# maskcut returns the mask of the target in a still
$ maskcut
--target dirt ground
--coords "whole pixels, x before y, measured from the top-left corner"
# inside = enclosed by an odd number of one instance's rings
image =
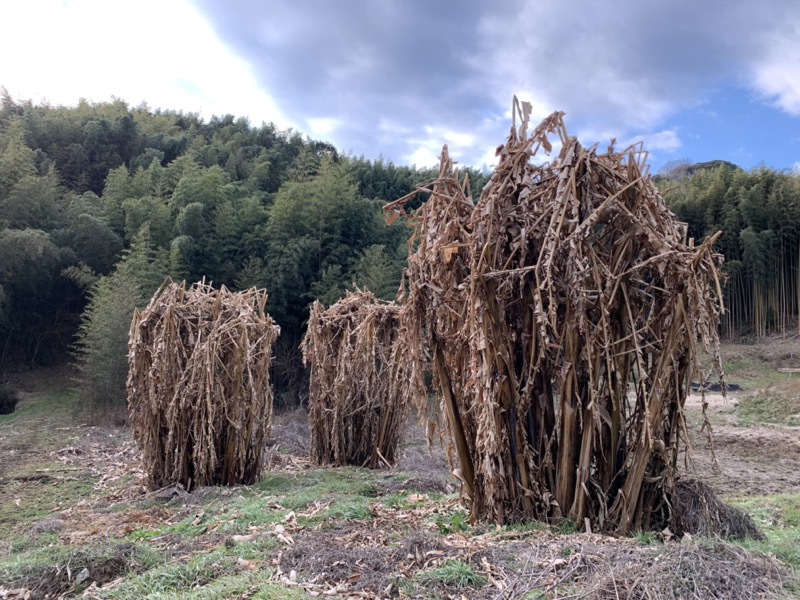
[[[706,393],[709,420],[712,425],[712,446],[705,431],[701,431],[702,420],[702,396],[694,393],[687,399],[686,406],[691,446],[688,463],[680,466],[685,477],[702,480],[707,483],[723,498],[738,498],[786,493],[800,493],[800,428],[776,424],[738,425],[735,410],[738,403],[749,391],[728,392],[727,398],[717,393]],[[394,470],[406,473],[420,482],[429,481],[428,488],[458,491],[459,481],[452,476],[447,459],[445,441],[436,435],[431,453],[427,446],[425,429],[410,418],[399,460]],[[277,447],[302,457],[308,453],[309,433],[304,411],[299,410],[276,415],[273,430],[274,443]]]
[[[713,433],[713,454],[705,432],[701,432],[701,395],[693,394],[687,400],[686,406],[691,446],[690,461],[684,472],[686,476],[703,480],[724,498],[800,492],[800,428],[777,424],[749,424],[743,427],[737,422],[736,409],[738,402],[755,391],[751,385],[748,389],[728,393],[726,398],[717,393],[708,393],[705,397]],[[452,476],[446,455],[446,443],[438,434],[434,436],[434,447],[429,451],[425,428],[411,417],[404,438],[403,449],[394,471],[405,473],[422,483],[428,480],[428,487],[445,491],[458,491],[458,481]],[[50,437],[55,445],[61,438],[76,437],[77,429],[71,422],[55,431],[46,432],[36,428],[16,428],[5,433],[6,439],[0,439],[4,457],[0,462],[0,481],[6,469],[37,458],[36,452],[52,452],[51,444],[42,444],[41,436]],[[310,436],[305,411],[299,410],[278,412],[274,419],[272,449],[275,453],[303,457],[308,456]],[[800,366],[800,339],[793,338],[788,341],[778,340],[767,345],[751,346],[733,346],[725,349],[728,354],[747,353],[755,356],[760,363],[750,368],[755,372],[787,366]],[[35,378],[20,374],[13,377],[11,382],[20,391],[23,405],[44,389],[73,386],[74,373],[68,367],[35,371]],[[104,443],[126,437],[126,429],[108,427],[81,427],[81,444]],[[728,378],[740,382],[746,382],[755,374],[745,369]],[[800,396],[800,375],[795,375],[798,392]]]
[[[687,475],[705,481],[722,497],[738,498],[800,492],[800,428],[777,424],[739,425],[735,413],[736,405],[746,393],[729,393],[727,399],[718,394],[707,394],[709,420],[712,424],[713,455],[705,432],[700,431],[702,403],[700,395],[692,395],[686,400],[687,418],[690,424],[691,460],[689,467],[684,470]]]
[[[446,446],[439,437],[429,452],[425,429],[412,419],[408,426],[398,464],[393,470],[368,476],[376,498],[369,500],[368,518],[329,519],[312,526],[298,522],[337,501],[323,498],[283,519],[280,529],[251,526],[245,538],[276,537],[291,540],[260,560],[236,564],[240,570],[263,564],[272,568],[271,583],[317,595],[364,597],[517,598],[529,593],[542,598],[573,597],[590,589],[592,598],[644,597],[680,569],[694,595],[674,597],[769,598],[788,574],[772,559],[756,559],[731,544],[708,548],[694,544],[656,545],[586,533],[561,534],[543,526],[499,531],[492,527],[469,529],[465,511],[454,494],[460,490],[446,458]],[[13,505],[27,491],[54,489],[64,481],[79,480],[89,485],[90,495],[63,504],[53,501],[52,515],[29,524],[27,533],[34,537],[53,534],[70,547],[82,548],[131,535],[189,522],[202,530],[192,538],[169,532],[150,539],[151,546],[175,563],[229,546],[237,553],[230,536],[221,533],[225,516],[209,509],[246,493],[235,490],[202,489],[190,494],[175,488],[153,491],[146,489],[137,451],[124,428],[85,426],[63,415],[63,425],[44,414],[0,431],[0,500]],[[781,425],[742,425],[737,419],[737,403],[755,391],[747,385],[744,390],[727,395],[707,394],[708,414],[713,427],[715,462],[705,434],[700,431],[702,405],[700,396],[690,396],[686,405],[693,459],[684,476],[705,481],[724,499],[800,493],[800,428]],[[295,480],[315,471],[307,462],[310,435],[304,410],[276,413],[270,450],[270,474]],[[63,372],[52,372],[21,384],[22,408],[35,402],[41,390],[69,384]],[[444,576],[454,563],[483,582],[470,588]],[[106,586],[120,585],[131,562],[126,558],[113,573],[97,582]],[[391,494],[403,495],[403,505],[393,506],[380,500]],[[23,482],[25,472],[32,469],[40,480]],[[87,597],[105,597],[99,587]],[[0,557],[12,551],[0,544]],[[697,590],[698,581],[709,588]]]
[[[350,581],[348,590],[366,594],[380,589],[388,596],[397,593],[397,575],[406,573],[410,582],[417,573],[455,559],[470,566],[490,584],[463,595],[458,589],[438,588],[442,597],[468,598],[562,597],[583,597],[598,598],[647,597],[665,584],[660,579],[676,581],[675,598],[728,598],[770,597],[769,581],[782,576],[769,562],[755,562],[727,546],[706,552],[679,546],[661,555],[633,541],[583,534],[568,536],[541,534],[532,545],[530,535],[484,540],[451,535],[443,538],[428,531],[404,528],[401,516],[376,514],[372,527],[354,523],[322,533],[310,532],[299,537],[300,542],[281,555],[280,566],[285,575],[294,571],[302,580]],[[800,428],[765,424],[743,426],[737,422],[736,407],[752,390],[753,385],[724,396],[720,394],[691,395],[686,404],[691,448],[689,464],[681,470],[685,478],[706,482],[723,500],[800,493]],[[450,473],[444,442],[437,438],[431,452],[427,446],[425,429],[412,420],[407,430],[396,471],[403,472],[409,487],[431,491],[458,491],[458,482]],[[308,428],[303,413],[278,414],[274,428],[277,447],[307,451]],[[707,412],[713,431],[713,448],[702,428],[702,400],[708,402]],[[414,595],[414,590],[404,589],[401,594]],[[687,565],[692,565],[693,573],[686,573]],[[787,352],[776,353],[783,360]]]

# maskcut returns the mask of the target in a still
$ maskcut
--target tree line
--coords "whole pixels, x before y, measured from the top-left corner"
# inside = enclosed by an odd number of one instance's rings
[[[436,176],[432,170],[341,154],[334,146],[270,124],[254,125],[230,115],[203,120],[196,114],[129,106],[120,100],[67,107],[15,100],[3,89],[0,93],[0,373],[13,366],[46,364],[65,359],[67,348],[78,356],[97,399],[119,397],[128,325],[134,307],[143,307],[165,278],[208,281],[234,289],[265,287],[269,293],[268,310],[282,328],[275,366],[276,383],[291,403],[301,376],[297,351],[312,300],[333,303],[350,287],[365,287],[384,299],[395,296],[406,259],[408,230],[401,220],[387,227],[380,212],[384,203],[410,193],[416,185]],[[800,307],[800,185],[797,177],[767,169],[748,172],[723,163],[673,170],[658,181],[676,215],[689,224],[689,233],[698,240],[722,228],[718,248],[726,256],[726,312],[722,327],[728,336],[786,331]],[[476,195],[487,180],[487,172],[466,168]]]
[[[760,337],[773,333],[785,333],[799,325],[800,286],[800,176],[761,167],[748,172],[728,163],[718,162],[687,170],[681,169],[660,178],[658,183],[676,216],[688,224],[689,235],[699,241],[709,235],[723,231],[715,248],[725,256],[724,270],[726,277],[724,296],[726,311],[721,321],[722,334],[729,338],[745,335]]]
[[[0,372],[12,365],[37,365],[64,359],[64,348],[74,347],[85,365],[108,359],[111,348],[123,354],[127,323],[134,306],[143,306],[165,278],[201,280],[235,289],[264,286],[269,292],[269,311],[283,328],[277,371],[289,388],[297,373],[292,367],[310,303],[316,298],[330,304],[354,286],[366,287],[385,299],[395,296],[406,259],[408,230],[401,222],[387,228],[380,211],[385,202],[406,194],[435,173],[427,169],[395,165],[387,160],[342,155],[331,144],[306,138],[297,132],[266,124],[257,127],[230,115],[203,120],[194,114],[129,106],[120,100],[67,107],[13,100],[4,89],[0,98]]]

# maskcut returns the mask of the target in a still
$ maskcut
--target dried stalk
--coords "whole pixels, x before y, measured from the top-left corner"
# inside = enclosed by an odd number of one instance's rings
[[[416,393],[413,389],[414,381],[422,381],[421,374],[413,372],[418,367],[415,361],[406,360],[396,342],[401,331],[399,327],[400,307],[394,303],[380,301],[368,291],[352,292],[326,310],[317,300],[312,306],[307,330],[302,346],[304,364],[310,365],[309,420],[311,432],[311,457],[317,464],[354,465],[376,468],[394,465],[407,410],[407,399]]]
[[[696,248],[669,210],[646,172],[646,154],[639,145],[600,154],[568,136],[560,113],[554,113],[529,133],[530,105],[514,100],[514,121],[507,142],[498,149],[499,163],[475,207],[469,202],[468,182],[461,183],[444,146],[438,180],[427,190],[432,197],[416,212],[407,277],[406,344],[419,355],[426,346],[434,358],[435,383],[443,404],[474,519],[552,521],[565,518],[580,526],[588,518],[593,530],[624,532],[668,523],[679,448],[685,427],[684,402],[697,369],[698,344],[719,362],[717,326],[722,300],[719,279],[721,257],[712,251],[715,235]],[[552,151],[549,135],[557,134],[561,149],[555,161],[538,165],[532,160],[539,150]],[[407,197],[387,206],[389,214],[398,213]]]
[[[281,330],[264,311],[267,295],[265,291],[253,289],[238,293],[229,292],[224,286],[218,291],[203,283],[197,283],[188,288],[170,282],[157,292],[144,311],[135,313],[131,327],[129,347],[128,405],[134,438],[143,450],[143,458],[150,485],[155,488],[178,483],[189,489],[195,486],[252,484],[261,472],[263,453],[271,427],[273,398],[269,378],[272,348]]]

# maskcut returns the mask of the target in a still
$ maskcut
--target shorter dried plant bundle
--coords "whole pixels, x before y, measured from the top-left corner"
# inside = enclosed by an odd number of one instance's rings
[[[566,132],[561,113],[554,113],[530,131],[530,105],[514,100],[512,132],[498,151],[499,163],[476,205],[471,204],[468,181],[461,181],[444,146],[438,180],[421,188],[431,198],[411,216],[415,229],[410,246],[404,314],[406,355],[421,356],[423,347],[432,357],[435,382],[458,461],[457,470],[474,519],[499,522],[566,519],[581,527],[620,533],[665,526],[676,521],[670,504],[675,491],[679,453],[688,444],[683,406],[693,377],[699,373],[698,349],[711,353],[720,376],[717,325],[722,306],[719,272],[722,258],[711,249],[719,233],[695,247],[647,175],[646,154],[639,144],[622,150],[586,148]],[[539,151],[552,152],[551,135],[561,149],[550,163],[534,158]],[[392,220],[402,208],[408,196],[384,208]]]
[[[199,281],[186,290],[186,284],[166,282],[143,311],[135,313],[131,327],[129,346],[128,405],[134,438],[142,449],[145,469],[152,487],[180,484],[189,490],[194,486],[252,484],[261,473],[265,446],[271,429],[273,397],[269,376],[273,346],[281,330],[265,312],[267,292],[255,288],[242,292],[232,292],[223,287],[217,290]]]
[[[309,420],[311,432],[311,459],[318,464],[353,465],[378,468],[395,464],[407,409],[409,396],[414,394],[411,384],[418,379],[413,372],[418,363],[401,354],[397,341],[402,332],[399,306],[392,302],[381,301],[368,291],[347,292],[346,297],[326,309],[318,300],[312,305],[306,334],[301,345],[304,363],[310,367]]]

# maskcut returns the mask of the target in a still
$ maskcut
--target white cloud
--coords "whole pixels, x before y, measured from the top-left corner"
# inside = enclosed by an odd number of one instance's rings
[[[14,96],[74,105],[80,96],[99,102],[116,95],[135,105],[144,100],[151,106],[212,114],[245,115],[256,125],[263,120],[303,129],[357,154],[435,165],[443,143],[448,143],[453,157],[469,165],[495,164],[494,150],[508,132],[512,95],[533,104],[532,125],[554,110],[565,110],[567,128],[586,144],[599,142],[602,150],[611,137],[626,139],[641,131],[647,148],[664,153],[674,152],[682,142],[669,119],[684,109],[712,114],[716,108],[703,102],[720,88],[753,91],[786,113],[800,115],[800,4],[795,0],[733,0],[650,2],[622,0],[611,9],[597,0],[499,0],[495,3],[417,0],[270,2],[247,0],[143,0],[135,5],[106,0],[41,0],[9,2],[0,24],[0,81]]]
[[[411,140],[409,145],[411,150],[406,157],[407,161],[420,167],[438,166],[443,145],[447,144],[450,157],[457,161],[467,156],[473,156],[477,150],[477,139],[475,133],[461,132],[441,127],[424,126],[426,137]]]
[[[497,106],[506,106],[511,94],[521,89],[535,106],[566,111],[567,124],[591,125],[599,133],[615,132],[628,138],[632,131],[652,130],[663,125],[665,119],[683,109],[696,107],[716,87],[733,83],[756,89],[789,114],[800,114],[800,4],[787,0],[764,0],[759,4],[744,0],[730,0],[724,4],[679,0],[666,3],[618,2],[612,10],[604,3],[587,0],[576,0],[567,4],[546,0],[522,0],[501,4],[481,18],[478,37],[480,44],[471,63],[481,74],[481,84],[492,93]],[[677,138],[660,137],[653,141],[674,147]]]
[[[458,151],[471,148],[475,142],[475,138],[474,134],[464,132],[460,132],[439,127],[433,127],[427,126],[425,130],[430,139],[435,140],[441,139],[446,143],[451,144],[458,148]]]
[[[340,124],[340,120],[335,118],[310,118],[306,120],[312,137],[322,137],[331,135],[337,128]]]
[[[760,93],[773,102],[779,108],[791,115],[800,115],[800,17],[796,22],[786,24],[779,30],[770,32],[762,37],[764,48],[764,55],[754,61],[752,67],[754,79],[752,86]]]
[[[678,150],[682,144],[680,138],[675,130],[664,130],[659,132],[636,135],[618,145],[620,148],[640,142],[643,142],[643,148],[647,151],[661,151],[669,153]]]
[[[600,128],[648,127],[660,120],[674,108],[674,99],[662,93],[662,86],[643,69],[643,65],[631,64],[631,57],[624,54],[624,45],[637,45],[643,33],[635,34],[641,19],[636,10],[626,11],[627,19],[620,19],[617,11],[611,11],[602,3],[576,2],[567,11],[560,3],[525,0],[519,5],[509,5],[509,12],[493,11],[483,18],[480,25],[481,46],[472,63],[481,73],[483,84],[492,94],[498,106],[507,106],[513,94],[532,103],[535,113],[542,118],[554,110],[566,111],[566,122],[586,122],[589,116]]]
[[[248,117],[255,126],[267,120],[286,127],[288,123],[267,93],[262,90],[246,62],[233,54],[216,36],[199,12],[186,0],[167,2],[143,0],[134,4],[123,4],[101,0],[14,2],[5,7],[0,30],[0,56],[4,57],[0,75],[0,85],[6,86],[13,96],[37,101],[45,99],[54,104],[75,105],[80,98],[98,102],[118,96],[134,106],[144,101],[151,107],[196,112],[207,118],[213,115],[231,114]]]
[[[431,167],[438,166],[440,159],[441,145],[438,153],[431,147],[428,145],[423,145],[418,147],[414,150],[406,157],[408,164],[414,165],[419,168]]]

